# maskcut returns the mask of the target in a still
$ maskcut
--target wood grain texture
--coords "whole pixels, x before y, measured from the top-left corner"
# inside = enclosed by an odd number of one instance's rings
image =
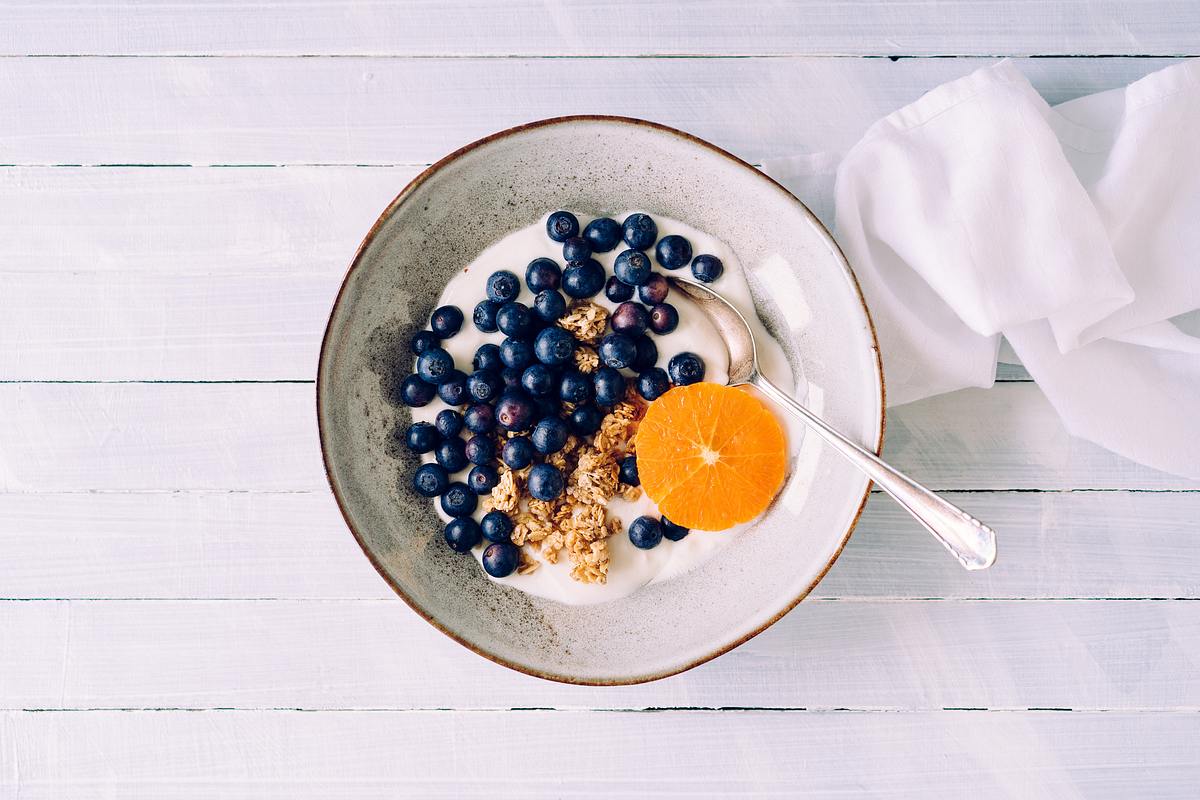
[[[851,58],[636,59],[154,58],[16,58],[5,61],[0,81],[0,108],[7,109],[0,130],[0,164],[424,164],[482,135],[535,119],[582,112],[631,115],[666,123],[705,138],[752,162],[797,152],[844,149],[856,142],[871,123],[941,83],[968,73],[994,59],[873,59]],[[1155,58],[1039,59],[1022,60],[1021,68],[1051,103],[1122,85],[1173,62]],[[564,106],[563,93],[587,86],[586,100]]]
[[[0,54],[272,54],[444,55],[857,54],[1171,54],[1200,52],[1191,33],[1200,21],[1194,5],[1176,0],[1129,2],[1073,0],[988,0],[970,3],[794,0],[776,3],[702,2],[684,7],[668,0],[594,3],[583,0],[496,3],[413,0],[401,4],[382,2],[309,2],[231,3],[123,2],[84,6],[61,1],[48,3],[8,3],[0,11]]]

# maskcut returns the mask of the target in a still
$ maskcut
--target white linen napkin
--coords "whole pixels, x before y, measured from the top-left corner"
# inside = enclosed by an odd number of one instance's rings
[[[895,405],[970,386],[991,386],[1002,334],[1058,412],[1070,432],[1150,466],[1200,479],[1200,342],[1171,319],[1200,307],[1200,61],[1184,61],[1120,89],[1089,96],[1050,108],[1011,61],[1002,61],[938,88],[876,123],[839,163],[831,193],[833,155],[817,154],[768,161],[762,168],[788,186],[832,226],[861,283],[879,335],[889,403]]]

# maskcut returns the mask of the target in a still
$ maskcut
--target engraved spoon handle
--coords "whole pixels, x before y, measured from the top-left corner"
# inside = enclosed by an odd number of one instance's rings
[[[869,450],[848,438],[756,371],[748,382],[798,417],[862,471],[876,484],[907,510],[969,570],[983,569],[992,565],[997,554],[994,530],[890,466]]]

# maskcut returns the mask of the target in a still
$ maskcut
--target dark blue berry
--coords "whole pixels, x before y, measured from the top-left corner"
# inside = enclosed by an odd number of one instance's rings
[[[435,426],[437,431],[442,437],[449,438],[458,436],[463,427],[464,421],[462,414],[452,409],[444,409],[438,413],[435,419]]]
[[[551,417],[555,417],[559,415],[561,411],[561,402],[557,394],[552,394],[546,397],[536,399],[536,416],[540,418]]]
[[[621,281],[615,275],[608,278],[604,290],[606,298],[612,302],[619,303],[627,301],[632,299],[634,292],[634,288],[628,284]]]
[[[564,241],[562,251],[563,259],[568,262],[577,261],[583,261],[589,258],[592,254],[592,250],[590,245],[587,240],[580,236],[574,236]]]
[[[696,383],[703,380],[705,373],[705,364],[699,356],[690,352],[682,352],[674,356],[669,360],[667,370],[671,381],[677,385],[687,385]]]
[[[438,336],[443,339],[452,337],[458,333],[464,321],[463,311],[459,307],[452,305],[446,305],[437,308],[432,314],[430,324],[432,331]]]
[[[534,312],[543,322],[552,323],[559,319],[566,311],[566,301],[557,290],[543,290],[536,295],[534,302]]]
[[[499,475],[494,466],[486,465],[475,465],[468,474],[467,485],[477,495],[489,494],[494,486],[499,482]]]
[[[529,465],[533,460],[535,449],[528,437],[518,436],[507,440],[502,447],[501,457],[505,464],[513,469],[521,469]]]
[[[500,305],[488,300],[482,300],[474,308],[472,319],[473,323],[478,330],[482,332],[494,332],[498,330],[496,318]]]
[[[579,224],[577,218],[568,211],[560,210],[549,215],[546,226],[549,238],[556,242],[563,242],[570,238],[579,235]]]
[[[621,333],[609,333],[601,341],[598,351],[601,362],[616,369],[629,368],[636,356],[636,346],[633,339]]]
[[[543,363],[535,363],[526,368],[522,373],[521,385],[532,397],[544,397],[554,391],[557,382],[555,372]]]
[[[447,486],[440,500],[442,510],[448,515],[454,517],[468,517],[475,511],[478,501],[477,497],[465,483],[455,482]]]
[[[639,299],[645,304],[650,305],[655,305],[664,302],[669,292],[669,284],[665,276],[659,273],[652,273],[646,283],[638,288]]]
[[[658,350],[653,340],[649,336],[643,335],[635,339],[636,354],[633,362],[630,368],[639,373],[645,371],[653,367],[657,363],[658,357]]]
[[[521,339],[528,338],[532,331],[533,324],[531,312],[524,304],[517,302],[508,302],[499,308],[496,318],[498,329],[510,338]]]
[[[433,333],[429,331],[420,331],[414,335],[410,341],[410,350],[415,355],[419,355],[429,349],[439,346],[440,342],[439,338]]]
[[[465,444],[462,439],[455,437],[440,442],[435,449],[435,456],[438,464],[442,466],[448,473],[455,473],[465,468],[468,463],[465,452]]]
[[[498,304],[503,304],[514,300],[519,295],[521,287],[520,279],[512,272],[507,270],[500,270],[490,275],[486,283],[486,289],[487,299]]]
[[[483,370],[477,369],[467,380],[467,390],[472,400],[482,403],[489,402],[498,397],[504,386],[503,381],[499,374],[492,370]]]
[[[610,218],[602,217],[592,221],[584,228],[583,236],[588,242],[593,252],[601,253],[612,251],[622,239],[623,232],[621,224]]]
[[[411,407],[422,407],[431,402],[436,393],[436,387],[421,379],[418,375],[413,374],[405,377],[396,385],[394,376],[386,376],[380,381],[384,391],[385,398],[391,405],[405,405]]]
[[[649,314],[649,328],[656,334],[663,335],[671,333],[679,326],[679,315],[677,309],[669,303],[660,303],[651,307]]]
[[[671,235],[661,238],[656,247],[656,259],[660,265],[667,269],[675,270],[689,263],[692,258],[692,250],[690,242],[684,237],[677,235]]]
[[[459,370],[452,370],[449,376],[437,388],[438,396],[448,405],[457,406],[466,403],[469,398],[466,387],[467,376]]]
[[[596,260],[588,259],[569,264],[564,272],[562,286],[563,290],[568,296],[578,299],[589,298],[597,294],[603,289],[606,278],[604,269]]]
[[[416,371],[421,378],[431,384],[438,385],[452,377],[454,372],[454,360],[445,349],[438,347],[426,350],[417,358]]]
[[[514,525],[510,517],[500,510],[493,510],[486,513],[480,521],[480,526],[483,537],[490,542],[507,542],[511,540],[511,535],[514,529]]]
[[[495,415],[493,407],[485,403],[477,403],[468,407],[464,415],[465,427],[474,434],[485,434],[491,432],[495,427]]]
[[[619,470],[619,477],[621,482],[627,485],[636,486],[640,485],[636,456],[630,455],[624,458],[620,463]]]
[[[632,301],[627,301],[617,306],[610,318],[610,323],[614,331],[632,336],[639,336],[644,333],[650,323],[650,315],[642,304]]]
[[[565,422],[556,417],[547,417],[537,423],[530,437],[535,449],[542,454],[547,455],[557,452],[565,446],[569,433],[569,429]]]
[[[583,436],[589,436],[599,430],[604,415],[596,406],[586,405],[575,409],[570,415],[570,423],[573,431],[577,434]]]
[[[505,390],[516,388],[520,388],[521,385],[520,380],[524,370],[516,368],[506,367],[501,372],[501,376],[503,381]]]
[[[536,500],[549,501],[558,498],[562,493],[565,487],[565,482],[561,471],[551,464],[543,463],[534,466],[528,475],[527,488],[531,496]]]
[[[651,549],[659,545],[663,537],[663,531],[661,523],[657,520],[648,516],[640,516],[629,525],[628,535],[632,544],[641,549]]]
[[[550,258],[537,258],[528,265],[525,276],[526,285],[535,294],[545,290],[556,290],[560,284],[562,271],[560,266]]]
[[[644,250],[652,246],[657,239],[658,233],[657,225],[650,216],[642,213],[634,213],[625,219],[623,225],[623,237],[629,247],[639,250]]]
[[[465,453],[470,463],[477,465],[490,463],[495,457],[495,444],[491,437],[485,434],[477,434],[467,439],[465,446]]]
[[[478,524],[469,517],[458,517],[450,521],[444,528],[444,537],[447,544],[454,551],[460,553],[468,552],[481,541],[481,532]]]
[[[487,574],[495,578],[503,578],[513,573],[519,565],[519,549],[510,542],[491,543],[485,550],[482,559],[482,565]]]
[[[614,262],[614,275],[623,282],[631,286],[642,286],[649,280],[652,273],[652,266],[649,258],[639,250],[624,250],[617,256]]]
[[[527,431],[533,422],[534,406],[530,398],[522,393],[515,393],[502,396],[495,406],[495,413],[497,424],[506,431]]]
[[[663,516],[661,519],[661,524],[664,537],[672,541],[678,541],[686,537],[690,531],[688,528],[677,525]]]
[[[577,404],[586,403],[592,399],[594,388],[591,378],[578,370],[568,370],[563,375],[560,382],[560,397],[562,401]]]
[[[533,345],[528,341],[510,338],[506,338],[500,345],[500,357],[503,364],[507,367],[518,370],[522,370],[534,361]],[[504,381],[508,383],[507,376]]]
[[[476,350],[473,361],[473,366],[475,370],[486,370],[497,371],[504,367],[500,357],[500,349],[498,345],[493,343],[485,343]]]
[[[697,256],[692,260],[691,269],[693,276],[698,280],[706,283],[710,283],[717,280],[723,274],[723,264],[721,260],[714,256],[706,254],[702,254]]]
[[[421,495],[427,497],[434,497],[442,494],[449,485],[449,479],[446,470],[436,463],[426,463],[417,468],[413,476],[413,487]]]
[[[625,378],[618,370],[607,366],[601,366],[593,375],[595,402],[602,405],[612,405],[618,402],[624,397],[625,389]]]
[[[431,452],[438,443],[438,432],[434,425],[427,422],[416,422],[409,426],[406,433],[406,439],[407,447],[415,453],[421,454]]]
[[[637,380],[637,389],[640,395],[647,401],[655,400],[670,389],[670,381],[666,371],[658,367],[654,367],[641,373]]]
[[[573,360],[576,344],[575,340],[571,333],[555,325],[544,329],[537,334],[534,345],[534,352],[537,359],[544,364],[551,366],[558,366]]]

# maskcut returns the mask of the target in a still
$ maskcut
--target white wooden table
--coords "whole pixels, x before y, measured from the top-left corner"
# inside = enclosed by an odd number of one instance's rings
[[[379,211],[423,165],[477,136],[538,117],[584,112],[636,115],[684,128],[750,159],[849,146],[873,119],[1001,54],[1023,57],[1020,66],[1052,102],[1122,84],[1200,50],[1200,7],[1191,2],[815,2],[681,4],[675,2],[311,2],[246,3],[0,3],[0,533],[0,798],[297,798],[886,795],[925,797],[1196,797],[1200,768],[1200,484],[1141,467],[1067,435],[1037,388],[1014,371],[992,390],[963,392],[895,410],[889,419],[887,453],[898,464],[994,524],[1001,533],[1001,561],[987,574],[967,574],[885,498],[874,498],[844,555],[811,600],[743,648],[684,675],[641,687],[598,689],[549,684],[496,667],[439,635],[391,594],[345,530],[322,475],[312,399],[318,342],[335,289],[357,244]]]

